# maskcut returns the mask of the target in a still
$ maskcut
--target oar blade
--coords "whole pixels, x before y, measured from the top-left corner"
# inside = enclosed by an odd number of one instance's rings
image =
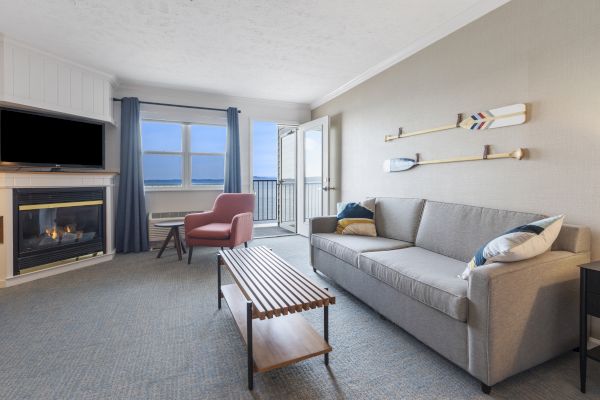
[[[417,165],[417,161],[413,159],[407,158],[397,158],[393,159],[389,159],[384,161],[384,172],[398,172],[408,170],[412,168]]]
[[[471,130],[480,130],[496,128],[521,124],[526,121],[526,104],[515,104],[513,105],[507,106],[480,112],[474,113],[460,123],[460,127]]]

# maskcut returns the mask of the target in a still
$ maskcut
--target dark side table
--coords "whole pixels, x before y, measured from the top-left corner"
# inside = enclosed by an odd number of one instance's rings
[[[587,359],[590,358],[596,361],[600,361],[600,345],[589,350],[587,349],[588,333],[588,314],[600,318],[600,261],[588,263],[580,266],[580,343],[579,347],[580,355],[580,389],[582,393],[586,393],[587,363]]]
[[[186,250],[181,240],[179,233],[179,227],[184,225],[184,221],[167,221],[154,224],[155,227],[169,228],[169,232],[163,243],[159,252],[157,258],[161,257],[172,237],[177,251],[179,261],[183,260],[182,259],[182,252],[186,254]]]

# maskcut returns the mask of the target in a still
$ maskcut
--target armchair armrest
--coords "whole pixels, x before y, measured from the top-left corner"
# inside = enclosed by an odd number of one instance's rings
[[[205,211],[207,212],[189,214],[185,216],[184,221],[185,235],[191,230],[197,227],[205,225],[214,222],[214,215],[213,211]]]
[[[468,291],[468,336],[469,372],[485,384],[490,386],[512,375],[536,365],[573,348],[577,345],[578,331],[579,265],[590,260],[590,252],[574,253],[563,251],[550,251],[531,259],[512,263],[494,263],[474,269],[470,277]]]
[[[252,240],[253,230],[253,213],[249,212],[246,212],[235,215],[232,220],[231,229],[231,238],[233,241],[233,246],[236,246],[242,243]]]
[[[337,218],[334,214],[334,216],[328,216],[314,217],[309,219],[309,236],[315,233],[334,233],[336,229],[337,223]]]

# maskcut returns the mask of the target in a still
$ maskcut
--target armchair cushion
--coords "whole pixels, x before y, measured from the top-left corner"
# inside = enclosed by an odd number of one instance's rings
[[[209,224],[194,228],[190,230],[187,234],[189,237],[199,239],[220,240],[229,238],[231,234],[231,224],[225,223],[209,223]]]

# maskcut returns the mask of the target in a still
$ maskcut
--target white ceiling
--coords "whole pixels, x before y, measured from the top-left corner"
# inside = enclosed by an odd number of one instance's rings
[[[506,2],[505,0],[202,0],[0,0],[0,33],[57,55],[115,75],[122,82],[149,84],[230,95],[317,104],[345,90]]]

